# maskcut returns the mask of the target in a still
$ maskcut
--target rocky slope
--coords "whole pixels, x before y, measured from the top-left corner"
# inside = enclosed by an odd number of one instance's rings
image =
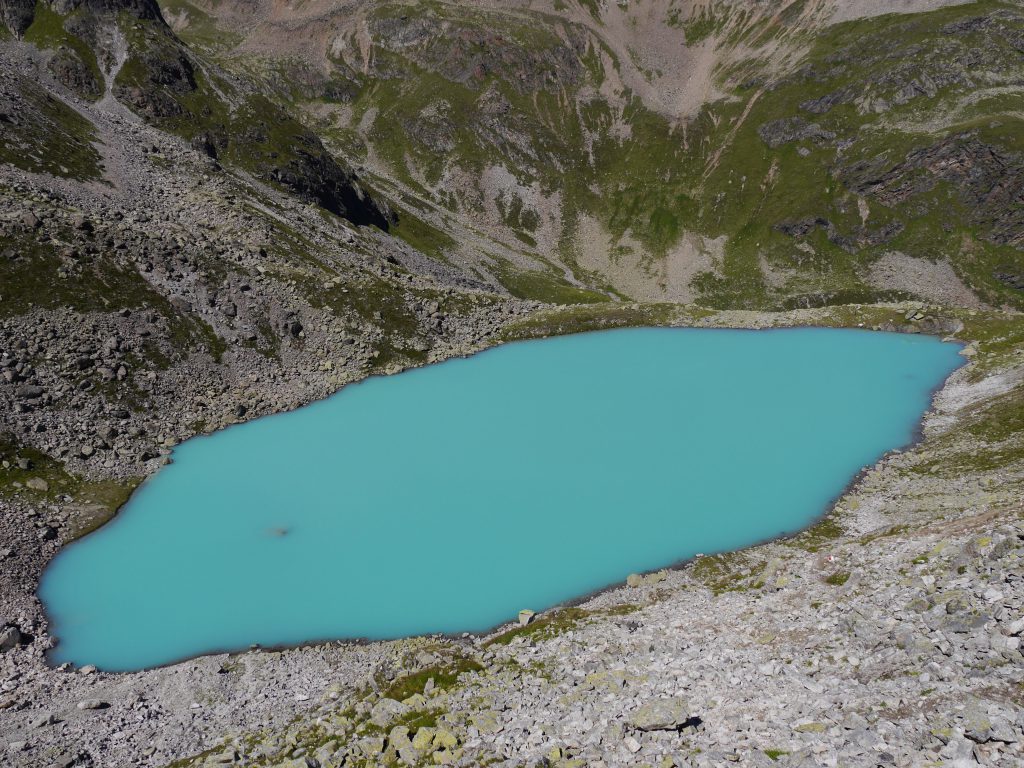
[[[1020,759],[1021,508],[1024,444],[1021,78],[1024,10],[1017,2],[705,1],[457,3],[90,0],[0,0],[0,745],[13,766],[261,765],[578,764],[1013,764]],[[361,378],[469,353],[503,341],[619,325],[787,325],[807,322],[953,335],[970,344],[972,361],[940,395],[921,444],[872,470],[824,523],[799,538],[647,578],[495,638],[428,639],[211,657],[129,676],[47,667],[43,654],[53,641],[34,591],[43,567],[64,544],[104,523],[183,438],[300,405]]]

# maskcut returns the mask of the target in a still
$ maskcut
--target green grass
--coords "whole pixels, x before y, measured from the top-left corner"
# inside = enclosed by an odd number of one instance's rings
[[[10,164],[27,171],[81,180],[101,179],[102,175],[101,156],[93,145],[96,138],[95,126],[68,106],[46,93],[40,85],[15,73],[12,83],[24,100],[14,122],[4,122],[0,128],[0,163]],[[6,285],[0,281],[0,292],[5,291]]]
[[[120,265],[108,256],[97,258],[82,258],[77,262],[63,259],[52,242],[42,243],[27,237],[12,244],[22,256],[13,260],[0,258],[0,317],[10,317],[23,314],[33,309],[52,309],[65,306],[81,312],[98,311],[112,311],[120,309],[164,308],[165,299],[149,285],[133,267]]]
[[[817,552],[830,546],[845,535],[845,529],[837,518],[837,514],[833,513],[828,515],[809,529],[785,541],[789,545],[803,549],[809,552]]]
[[[474,660],[465,658],[456,658],[447,664],[433,667],[408,675],[399,678],[381,690],[381,697],[402,701],[416,694],[422,694],[429,679],[434,679],[435,688],[449,690],[455,686],[463,673],[483,671],[483,667]]]
[[[22,315],[34,309],[70,308],[79,312],[112,312],[123,308],[155,310],[169,321],[168,329],[172,355],[186,354],[191,350],[204,350],[218,361],[227,345],[199,316],[183,316],[130,265],[123,265],[107,254],[94,257],[82,255],[76,260],[64,259],[52,241],[41,243],[29,236],[11,243],[20,255],[17,259],[0,259],[0,319]],[[153,339],[146,341],[142,356],[164,368],[172,361]]]
[[[493,645],[507,645],[517,638],[539,641],[549,639],[572,629],[591,614],[580,608],[568,607],[570,608],[554,609],[534,619],[530,624],[515,627],[487,641],[485,647]]]
[[[843,586],[848,580],[851,574],[848,572],[837,572],[831,574],[825,578],[825,583],[835,586]]]
[[[764,565],[762,561],[751,562],[747,555],[742,552],[729,552],[696,558],[688,567],[692,576],[703,583],[715,596],[730,592],[741,592],[751,589],[757,589],[764,586],[761,577]]]
[[[447,254],[457,248],[458,244],[450,235],[423,220],[413,213],[407,210],[398,210],[398,223],[391,228],[391,233],[422,253],[438,261],[447,262],[448,258]]]
[[[547,303],[570,305],[575,304],[588,304],[609,302],[611,297],[596,291],[572,285],[562,277],[551,272],[532,271],[517,269],[509,262],[499,262],[500,266],[494,267],[499,279],[512,295],[518,298],[538,300]]]
[[[70,520],[67,541],[77,539],[95,530],[114,517],[140,482],[139,477],[122,480],[89,480],[69,473],[61,462],[42,452],[22,444],[12,434],[0,432],[0,499],[19,497],[32,502],[54,502],[63,497],[74,499],[77,515]],[[48,486],[45,491],[28,487],[27,482],[32,478],[44,481]],[[29,469],[20,468],[19,459],[29,461]]]

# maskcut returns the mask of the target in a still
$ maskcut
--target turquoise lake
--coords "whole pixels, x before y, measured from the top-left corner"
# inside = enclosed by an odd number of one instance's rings
[[[63,551],[46,570],[39,590],[59,642],[50,660],[132,671],[210,652],[322,640],[484,630],[514,618],[521,608],[544,609],[624,580],[627,574],[671,565],[695,555],[739,548],[813,524],[862,468],[911,441],[933,392],[962,362],[958,346],[930,337],[828,329],[749,331],[678,329],[628,329],[509,344],[473,356],[350,385],[326,401],[187,441],[174,450],[173,461],[143,485],[113,522]]]

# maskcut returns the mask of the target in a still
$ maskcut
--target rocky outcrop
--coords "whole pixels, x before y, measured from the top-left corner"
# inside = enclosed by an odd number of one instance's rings
[[[160,8],[156,0],[47,0],[52,8],[61,15],[66,15],[76,11],[86,11],[96,14],[107,14],[126,13],[142,20],[164,22]]]
[[[255,97],[233,117],[224,139],[227,156],[235,158],[239,164],[251,168],[262,177],[290,190],[306,201],[315,202],[322,207],[359,225],[374,225],[386,231],[395,217],[386,205],[370,196],[350,169],[345,168],[325,148],[317,136],[263,97]]]
[[[774,149],[796,141],[812,140],[818,142],[826,142],[835,138],[835,133],[824,129],[818,124],[809,123],[801,117],[794,117],[777,120],[760,126],[758,132],[763,141],[770,147]]]
[[[691,704],[685,698],[678,698],[658,699],[645,703],[636,711],[629,716],[629,725],[641,731],[679,730],[691,723],[695,725],[699,723],[699,718],[691,716]]]
[[[848,186],[858,194],[872,197],[887,206],[894,207],[926,194],[944,182],[963,205],[972,224],[982,232],[984,237],[997,244],[1024,248],[1024,156],[998,148],[981,140],[975,133],[962,133],[909,153],[904,160],[893,166],[881,157],[853,165],[843,170],[843,177]]]
[[[516,26],[515,31],[491,29],[472,16],[458,18],[448,14],[428,13],[378,16],[369,21],[369,33],[380,46],[408,57],[416,65],[437,73],[453,82],[478,88],[492,77],[500,78],[522,93],[570,88],[582,81],[583,65],[580,58],[588,46],[586,38],[578,28],[567,27],[562,30],[565,39],[558,39],[546,31],[530,39],[528,29]],[[384,79],[398,75],[395,58],[378,57],[374,61],[375,74]]]
[[[13,34],[18,37],[24,34],[32,22],[35,12],[35,0],[0,0],[0,22]]]
[[[156,0],[45,0],[48,6],[63,17],[78,11],[79,23],[83,17],[102,15],[107,17],[123,12],[144,20],[157,22],[164,24],[163,16]],[[0,0],[0,22],[16,36],[21,37],[31,24],[35,17],[36,0]]]

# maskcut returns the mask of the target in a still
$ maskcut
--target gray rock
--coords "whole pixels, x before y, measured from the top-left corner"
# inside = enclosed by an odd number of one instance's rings
[[[78,702],[77,707],[81,711],[91,710],[97,710],[109,708],[110,704],[107,702],[100,699],[88,699]]]
[[[36,385],[30,385],[26,384],[18,387],[15,392],[16,396],[22,399],[29,400],[34,400],[39,399],[44,395],[45,391],[43,387]]]
[[[630,716],[629,723],[635,728],[642,731],[667,730],[675,730],[683,727],[691,717],[690,712],[689,702],[682,698],[660,699],[648,702]]]
[[[23,637],[18,627],[13,625],[9,625],[0,629],[0,653],[6,652],[15,648],[22,642]]]
[[[382,698],[373,705],[370,717],[371,722],[381,727],[387,727],[395,720],[410,712],[409,707],[395,700],[386,698]]]
[[[758,133],[762,140],[771,148],[778,148],[788,143],[810,139],[820,142],[827,142],[835,138],[835,133],[824,129],[819,124],[809,123],[801,117],[792,117],[774,121],[761,125],[758,129]]]
[[[35,728],[41,728],[56,723],[58,719],[51,713],[46,713],[33,719],[31,725]]]

